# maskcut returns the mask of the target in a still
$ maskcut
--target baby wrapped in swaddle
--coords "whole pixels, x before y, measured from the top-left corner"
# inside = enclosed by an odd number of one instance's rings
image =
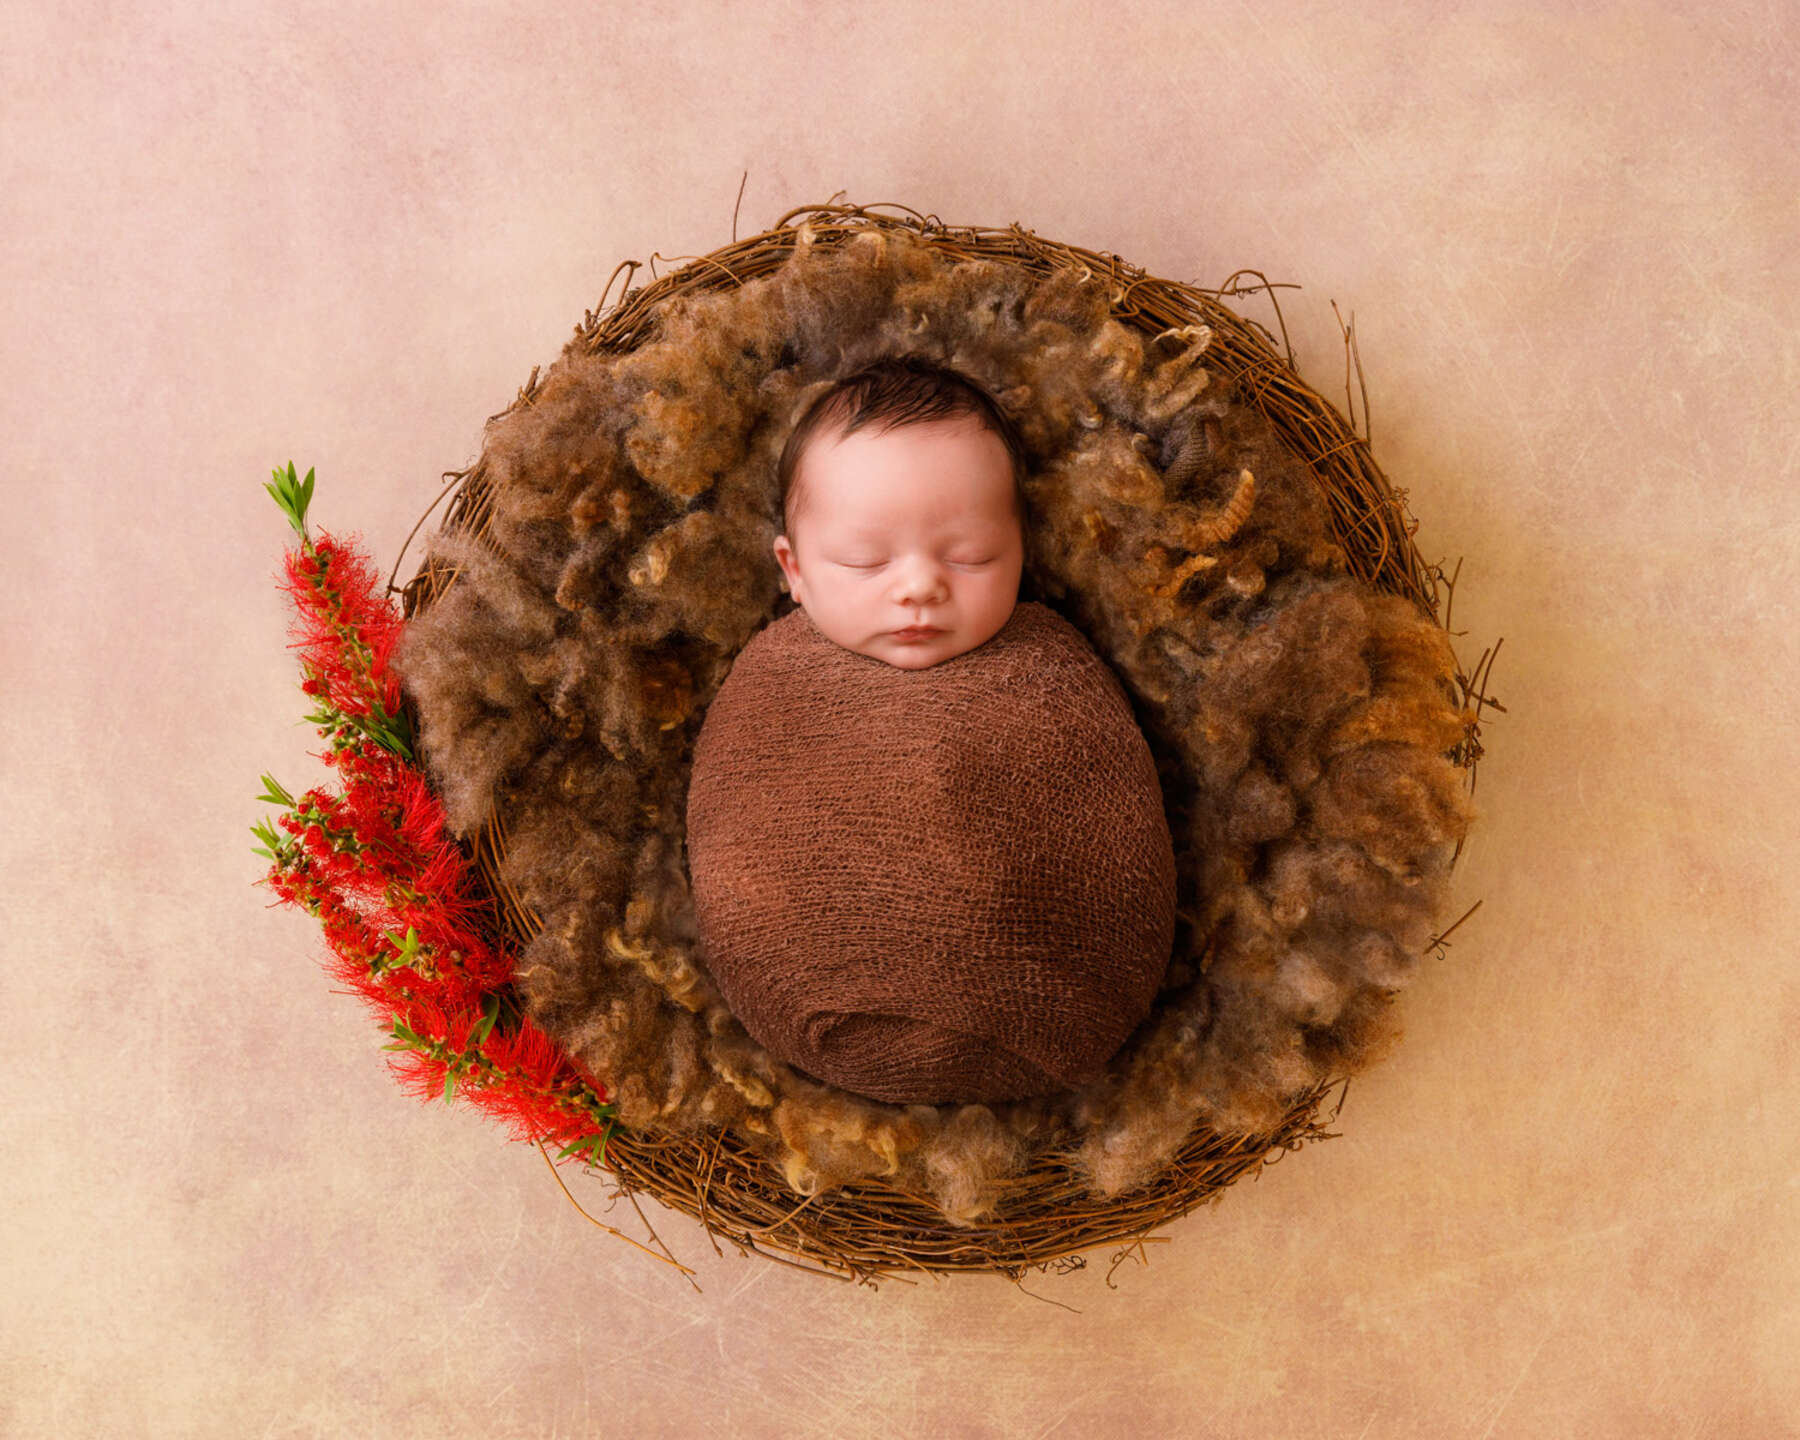
[[[1078,630],[1046,606],[1016,601],[1023,562],[1023,455],[1008,422],[983,391],[958,375],[912,362],[885,362],[826,391],[795,429],[782,460],[785,528],[774,549],[799,607],[750,640],[709,708],[694,750],[685,824],[703,962],[745,1029],[778,1059],[837,1087],[898,1104],[1000,1101],[1078,1085],[1094,1076],[1147,1013],[1166,968],[1174,931],[1175,862],[1154,761],[1118,680]]]

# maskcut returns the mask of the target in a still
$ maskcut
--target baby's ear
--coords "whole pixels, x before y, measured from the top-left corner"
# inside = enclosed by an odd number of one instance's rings
[[[793,594],[793,556],[792,548],[785,535],[777,535],[773,542],[773,551],[782,572],[782,586],[785,593]]]

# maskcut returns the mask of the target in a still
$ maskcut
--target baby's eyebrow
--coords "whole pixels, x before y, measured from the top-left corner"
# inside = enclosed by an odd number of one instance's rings
[[[979,517],[959,517],[946,527],[946,538],[955,539],[958,535],[981,529],[994,528],[995,522],[990,522]],[[894,528],[890,525],[865,524],[852,527],[850,534],[856,538],[885,538]]]

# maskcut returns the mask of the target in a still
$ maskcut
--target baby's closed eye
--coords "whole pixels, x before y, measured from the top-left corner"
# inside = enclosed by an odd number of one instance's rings
[[[977,568],[994,563],[992,558],[988,559],[946,562],[961,568]],[[870,570],[882,568],[885,562],[876,562],[865,564],[860,564],[848,562],[837,562],[845,568],[860,570]]]

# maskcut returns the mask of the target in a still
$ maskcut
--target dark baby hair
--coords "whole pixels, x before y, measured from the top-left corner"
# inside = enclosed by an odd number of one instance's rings
[[[804,491],[796,483],[800,458],[815,434],[830,421],[839,421],[846,435],[873,423],[888,428],[973,415],[1002,441],[1011,459],[1016,512],[1023,526],[1028,512],[1023,486],[1027,468],[1024,448],[1015,426],[985,390],[960,372],[913,357],[895,357],[878,361],[841,380],[814,400],[791,431],[777,464],[783,531],[792,541],[793,528],[803,509]]]

